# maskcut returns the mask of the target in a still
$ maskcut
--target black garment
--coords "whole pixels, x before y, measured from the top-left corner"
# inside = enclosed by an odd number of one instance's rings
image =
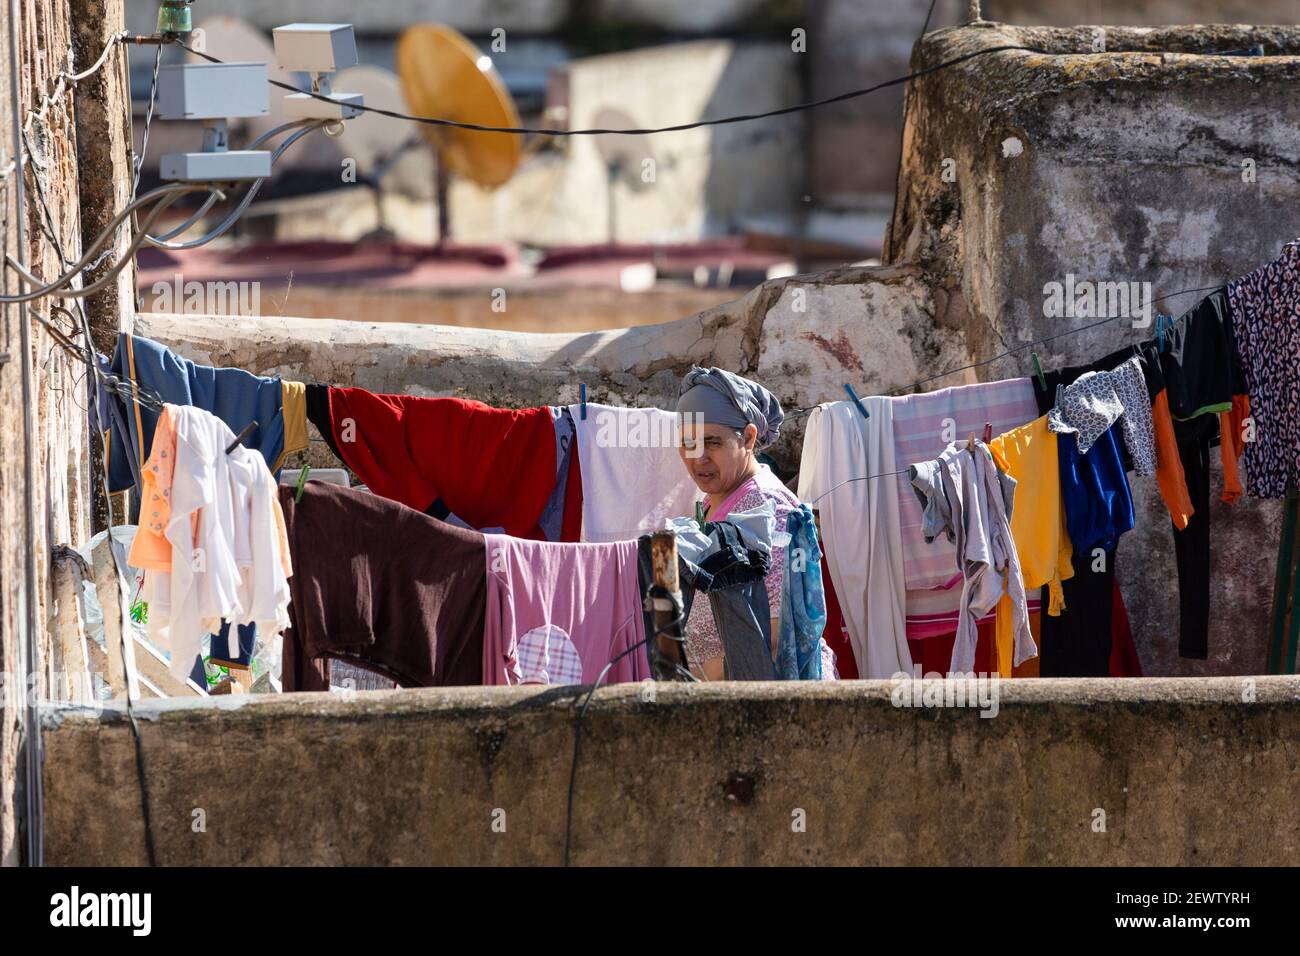
[[[313,424],[332,452],[341,462],[345,461],[336,443],[331,421],[329,399],[329,386],[309,383],[305,388],[306,397],[305,402],[307,419]]]
[[[1095,560],[1091,552],[1075,552],[1072,557],[1073,577],[1061,582],[1067,609],[1056,617],[1043,613],[1040,620],[1040,677],[1105,677],[1110,675],[1110,659],[1112,643],[1112,620],[1116,551],[1110,550],[1104,555],[1104,570],[1093,571]],[[1041,596],[1044,610],[1049,606],[1048,587],[1043,587]]]
[[[1179,584],[1180,635],[1178,652],[1182,658],[1207,659],[1210,594],[1210,446],[1219,435],[1219,416],[1206,414],[1186,421],[1175,421],[1174,426],[1189,496],[1194,512],[1184,530],[1173,529]]]
[[[1246,393],[1245,381],[1232,327],[1231,315],[1225,287],[1208,296],[1176,320],[1172,328],[1165,331],[1165,347],[1160,359],[1168,388],[1170,410],[1175,419],[1189,418],[1215,406],[1230,405],[1233,395]]]
[[[1066,607],[1058,617],[1046,614],[1050,599],[1048,587],[1044,586],[1041,593],[1043,612],[1040,619],[1040,675],[1044,677],[1073,677],[1108,676],[1111,642],[1115,549],[1108,550],[1105,555],[1105,570],[1094,572],[1092,550],[1082,551],[1076,548],[1072,557],[1073,577],[1061,582]],[[1055,404],[1057,385],[1067,386],[1087,371],[1109,371],[1134,355],[1134,347],[1125,347],[1089,365],[1071,366],[1045,373],[1046,388],[1041,387],[1036,376],[1032,378],[1039,414],[1047,414]],[[1117,442],[1125,471],[1131,470],[1132,464],[1124,442]],[[1074,436],[1059,436],[1072,442]]]
[[[726,520],[709,524],[709,533],[719,545],[718,550],[701,561],[694,571],[696,588],[708,593],[712,613],[724,651],[724,673],[728,680],[774,680],[776,676],[771,647],[771,620],[765,577],[771,562],[771,551],[747,548],[737,527]]]

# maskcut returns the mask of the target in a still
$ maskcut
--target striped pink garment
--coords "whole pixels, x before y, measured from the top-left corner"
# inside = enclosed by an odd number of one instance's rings
[[[962,588],[959,577],[957,584],[948,589],[908,590],[905,595],[906,609],[906,638],[914,640],[954,633],[957,629],[959,604]],[[1041,611],[1040,589],[1032,589],[1027,595],[1027,608],[1029,615]],[[980,619],[978,623],[992,622],[995,617],[995,611]]]
[[[899,468],[938,457],[952,440],[960,440],[972,433],[982,438],[986,421],[991,424],[994,437],[1039,417],[1032,382],[1028,377],[1001,381],[962,386],[893,399],[895,456]],[[921,533],[921,508],[906,473],[897,476],[906,588],[910,591],[952,587],[960,593],[961,574],[956,562],[956,547],[943,536],[928,544]],[[955,623],[956,594],[951,601]],[[910,593],[908,619],[912,617]]]
[[[894,459],[900,468],[940,456],[951,441],[958,441],[972,433],[983,438],[985,421],[992,425],[995,436],[1026,424],[1040,416],[1031,378],[1009,378],[1005,381],[967,385],[893,399],[894,425]],[[928,543],[920,531],[920,505],[906,474],[898,478],[898,509],[907,593],[907,636],[914,640],[957,631],[957,609],[962,593],[962,574],[957,565],[957,545],[944,536]],[[1040,609],[1036,591],[1030,595],[1030,614]]]

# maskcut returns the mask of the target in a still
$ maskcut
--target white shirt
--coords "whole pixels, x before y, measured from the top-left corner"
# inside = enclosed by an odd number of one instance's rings
[[[163,534],[171,546],[172,572],[149,572],[146,582],[150,638],[171,651],[170,670],[179,676],[187,675],[202,652],[202,636],[220,630],[222,618],[236,624],[255,623],[268,629],[266,636],[287,626],[288,584],[279,549],[278,531],[273,508],[277,506],[275,482],[261,456],[240,445],[227,455],[225,450],[236,438],[227,425],[209,412],[192,406],[171,406],[176,429],[176,449],[170,493],[170,516]]]

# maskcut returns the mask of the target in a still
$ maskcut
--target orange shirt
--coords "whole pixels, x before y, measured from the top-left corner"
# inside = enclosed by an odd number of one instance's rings
[[[142,470],[141,504],[139,525],[128,556],[128,564],[139,569],[170,572],[172,565],[172,547],[165,534],[170,515],[170,496],[173,477],[176,447],[176,429],[169,406],[164,406],[157,423],[150,455]]]
[[[1224,477],[1224,489],[1221,501],[1232,504],[1243,495],[1238,461],[1244,450],[1244,420],[1250,416],[1250,408],[1248,394],[1233,395],[1231,412],[1220,412],[1220,451]]]
[[[1157,484],[1175,527],[1179,530],[1185,529],[1194,511],[1187,489],[1184,470],[1178,448],[1166,390],[1162,389],[1157,395],[1152,405],[1152,414],[1157,456]]]

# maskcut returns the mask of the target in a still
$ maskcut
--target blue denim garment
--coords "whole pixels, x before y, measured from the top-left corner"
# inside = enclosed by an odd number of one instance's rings
[[[814,518],[810,506],[801,503],[787,518],[787,529],[791,539],[785,550],[785,571],[782,591],[776,664],[777,680],[822,680],[821,639],[827,616],[821,570],[821,555]]]

